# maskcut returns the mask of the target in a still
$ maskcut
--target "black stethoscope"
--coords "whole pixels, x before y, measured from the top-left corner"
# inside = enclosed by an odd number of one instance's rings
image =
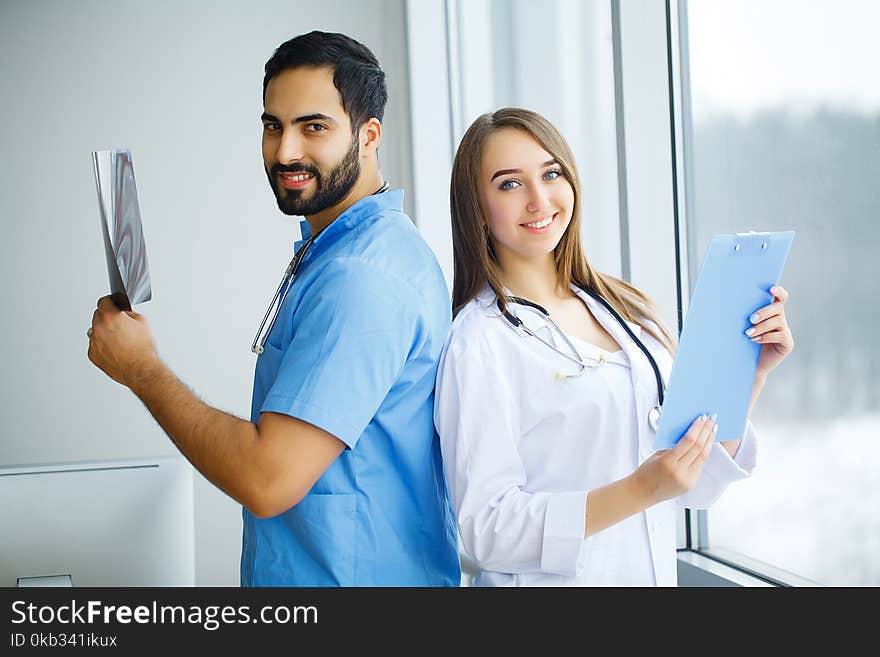
[[[665,386],[657,362],[642,341],[635,335],[620,314],[599,293],[578,284],[580,289],[605,307],[617,321],[633,342],[646,356],[653,370],[656,380],[658,403],[648,412],[648,424],[656,432],[659,425],[660,414],[665,395]],[[568,376],[579,376],[589,367],[582,358],[573,356],[564,352],[527,327],[519,318],[503,307],[500,297],[497,301],[498,309],[513,327],[520,329],[530,336],[538,340],[553,351],[579,366],[579,370],[576,374]],[[538,311],[562,338],[573,354],[579,353],[565,334],[555,323],[546,309],[539,305],[524,299],[510,296],[506,298],[506,302],[525,306]],[[599,357],[600,364],[604,361],[604,357]]]

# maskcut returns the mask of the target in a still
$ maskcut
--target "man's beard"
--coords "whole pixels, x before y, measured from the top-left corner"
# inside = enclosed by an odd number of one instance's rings
[[[357,138],[353,136],[349,150],[340,163],[328,173],[324,175],[315,165],[298,164],[283,166],[276,162],[267,173],[271,187],[276,197],[279,209],[286,215],[311,216],[338,204],[349,194],[360,176],[359,145]],[[282,172],[304,172],[312,175],[315,182],[315,191],[308,197],[303,197],[304,190],[284,189],[284,197],[280,194],[278,178]]]

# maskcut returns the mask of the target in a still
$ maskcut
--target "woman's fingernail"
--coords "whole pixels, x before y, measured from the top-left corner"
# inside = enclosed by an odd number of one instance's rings
[[[750,336],[755,333],[755,329],[754,328],[750,328],[746,330],[745,333],[748,336]]]
[[[753,338],[751,338],[751,341],[756,342],[756,343],[761,342],[761,336],[757,336]]]
[[[717,419],[717,413],[713,413],[710,418],[714,423]]]
[[[753,313],[755,314],[752,314],[750,318],[749,317],[751,323],[755,324],[759,322],[760,320],[760,315],[757,313]]]
[[[718,428],[718,424],[715,424],[712,429],[713,434],[716,433],[717,433]]]

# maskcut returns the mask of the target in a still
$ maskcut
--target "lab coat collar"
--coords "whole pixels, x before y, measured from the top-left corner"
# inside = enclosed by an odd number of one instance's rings
[[[368,217],[379,214],[382,210],[392,210],[403,211],[404,190],[396,189],[377,194],[372,194],[361,199],[348,208],[324,229],[313,242],[313,249],[319,244],[324,244],[330,242]],[[306,219],[300,220],[301,239],[294,242],[294,252],[298,251],[301,245],[312,237],[311,227]]]
[[[486,307],[494,305],[497,298],[495,293],[487,281],[475,297],[475,299],[481,306]],[[509,290],[503,287],[504,293],[509,294]]]
[[[571,284],[571,290],[581,298],[588,306],[593,314],[604,328],[610,332],[609,325],[611,325],[621,332],[622,338],[618,338],[614,333],[611,333],[622,347],[623,346],[622,339],[632,344],[632,340],[628,336],[614,317],[604,306],[582,290],[577,285]],[[637,338],[641,338],[641,334],[642,330],[639,324],[624,319],[626,324]],[[602,321],[603,316],[608,321]]]
[[[588,294],[573,284],[572,289],[587,305],[593,315],[606,331],[611,335],[621,348],[629,361],[634,392],[636,393],[637,411],[640,415],[643,411],[638,402],[640,398],[638,392],[642,377],[642,367],[636,365],[646,358],[639,348],[615,318],[602,304],[594,299]],[[641,327],[637,324],[624,320],[637,339],[641,339]]]
[[[617,320],[603,305],[573,283],[570,288],[576,295],[584,301],[592,314],[604,329],[611,335],[621,348],[629,361],[633,386],[637,401],[640,397],[638,393],[645,374],[642,362],[647,366],[647,360],[639,347],[629,336]],[[496,302],[497,298],[487,281],[476,297],[477,302],[488,311],[497,310]],[[529,325],[532,330],[540,329],[541,323],[536,314],[524,313],[520,319]],[[642,340],[642,329],[638,324],[623,319],[637,339]],[[512,295],[509,289],[503,286],[502,290],[505,295]],[[647,413],[647,409],[639,407],[638,413]]]
[[[616,320],[603,305],[596,301],[576,285],[571,283],[570,289],[585,302],[592,313],[602,325],[615,339],[622,347],[624,342],[632,344],[632,341]],[[497,297],[487,281],[475,298],[483,307],[495,306]],[[629,328],[637,338],[641,338],[642,328],[636,323],[624,320]],[[502,290],[505,295],[512,296],[511,290],[503,286]],[[619,332],[619,336],[615,331]]]

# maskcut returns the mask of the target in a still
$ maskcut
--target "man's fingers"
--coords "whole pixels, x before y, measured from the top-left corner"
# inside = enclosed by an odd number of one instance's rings
[[[100,312],[104,312],[111,313],[109,312],[117,313],[121,312],[112,300],[111,296],[104,296],[99,299],[97,305],[97,310]]]

